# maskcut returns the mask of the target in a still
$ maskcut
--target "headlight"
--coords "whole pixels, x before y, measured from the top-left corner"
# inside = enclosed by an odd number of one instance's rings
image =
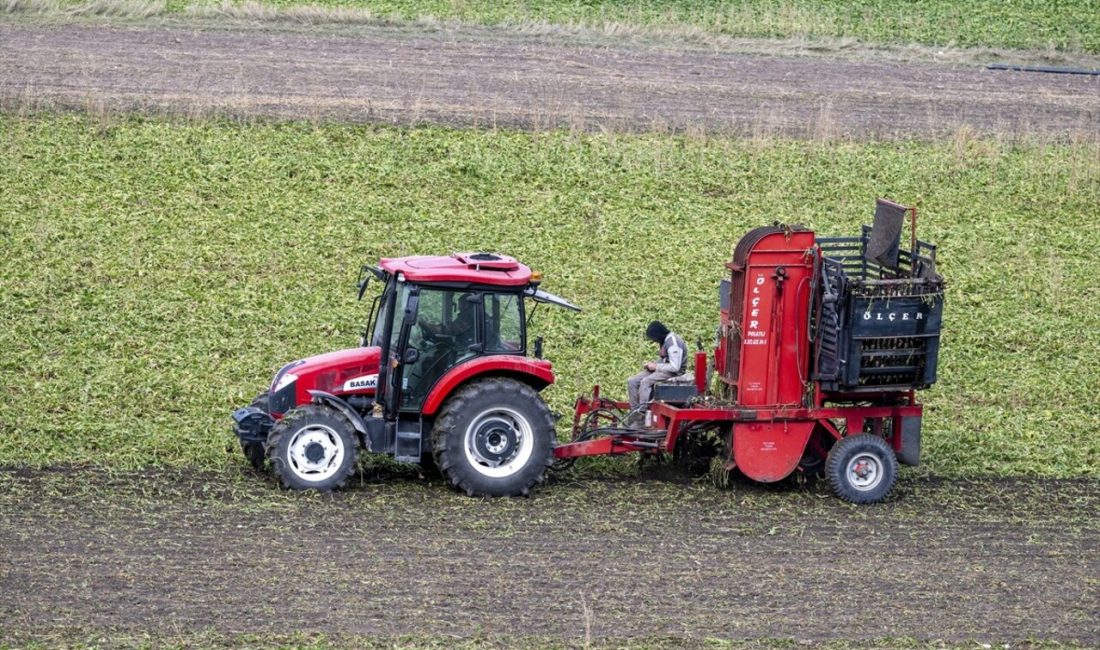
[[[272,393],[276,392],[289,385],[298,379],[297,375],[289,372],[281,375],[281,377],[277,377],[277,380],[272,389]]]

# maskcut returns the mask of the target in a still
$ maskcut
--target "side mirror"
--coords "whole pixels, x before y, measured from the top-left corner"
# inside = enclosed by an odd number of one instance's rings
[[[406,365],[410,365],[416,363],[419,358],[419,351],[415,348],[410,347],[405,350],[403,361]]]
[[[384,272],[379,268],[372,265],[363,265],[360,270],[357,282],[358,292],[358,300],[362,300],[372,275],[381,281],[384,276]]]

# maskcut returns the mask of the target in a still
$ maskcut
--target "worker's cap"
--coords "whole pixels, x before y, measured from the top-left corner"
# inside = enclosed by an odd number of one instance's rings
[[[665,325],[660,322],[655,320],[650,322],[646,330],[645,335],[648,340],[658,343],[663,343],[670,331]]]

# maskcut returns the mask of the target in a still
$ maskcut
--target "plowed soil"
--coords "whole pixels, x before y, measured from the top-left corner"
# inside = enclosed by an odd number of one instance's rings
[[[46,635],[63,630],[292,633],[313,633],[498,638],[519,636],[568,641],[590,638],[789,638],[804,640],[909,638],[993,642],[1039,639],[1100,645],[1100,482],[1030,480],[959,482],[903,477],[888,503],[864,508],[843,504],[820,487],[738,485],[725,492],[706,483],[666,480],[555,479],[527,499],[477,500],[455,494],[440,482],[397,476],[380,483],[360,478],[348,491],[333,495],[280,492],[271,481],[249,473],[205,474],[162,472],[112,475],[90,470],[0,472],[0,634]]]
[[[36,108],[58,106],[95,110],[136,109],[196,115],[257,116],[396,123],[535,128],[566,127],[587,130],[671,130],[868,139],[940,135],[965,127],[978,133],[1081,135],[1100,134],[1100,77],[991,71],[978,67],[774,57],[651,47],[557,45],[547,39],[527,39],[492,30],[417,32],[374,27],[352,36],[320,32],[276,32],[257,29],[126,28],[101,26],[0,24],[0,99],[4,104]]]

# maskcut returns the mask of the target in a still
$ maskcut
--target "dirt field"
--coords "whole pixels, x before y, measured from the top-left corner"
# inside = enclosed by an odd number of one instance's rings
[[[255,475],[153,472],[115,476],[89,470],[0,472],[0,633],[39,636],[70,630],[287,633],[298,632],[580,640],[588,629],[593,638],[791,638],[805,640],[901,638],[1006,642],[1035,638],[1100,645],[1100,483],[1093,481],[995,481],[959,483],[904,477],[887,505],[849,507],[815,487],[768,489],[745,484],[721,492],[708,484],[653,478],[623,481],[559,479],[529,499],[475,500],[452,493],[440,483],[399,476],[381,484],[368,479],[338,495],[287,494]]]
[[[71,25],[51,26],[0,23],[0,100],[9,106],[48,107],[58,105],[93,110],[138,108],[194,115],[257,115],[294,118],[534,128],[557,127],[624,130],[685,130],[867,139],[951,133],[964,126],[983,133],[1100,134],[1100,77],[988,71],[979,67],[843,61],[815,58],[788,58],[635,47],[565,46],[482,31],[472,34],[454,31],[412,33],[376,28],[351,36],[315,32],[281,33],[256,29],[127,28]]]

